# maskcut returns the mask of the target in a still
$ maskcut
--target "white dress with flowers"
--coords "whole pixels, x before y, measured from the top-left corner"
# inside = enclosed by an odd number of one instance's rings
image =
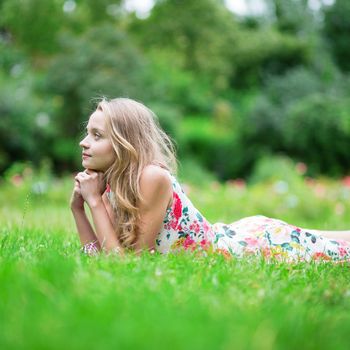
[[[175,252],[181,250],[210,253],[215,252],[220,253],[229,258],[234,257],[238,258],[251,255],[257,255],[264,258],[291,261],[330,260],[337,261],[350,261],[350,242],[343,240],[334,240],[308,232],[300,228],[277,219],[270,218],[259,215],[244,218],[229,224],[219,223],[211,224],[194,206],[182,189],[176,178],[168,172],[171,178],[173,187],[173,199],[172,206],[167,210],[162,227],[156,238],[156,250],[162,253]]]

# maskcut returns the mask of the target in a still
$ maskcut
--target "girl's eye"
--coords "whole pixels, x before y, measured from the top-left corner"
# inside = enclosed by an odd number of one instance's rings
[[[98,139],[102,136],[96,133],[94,135],[95,139]]]

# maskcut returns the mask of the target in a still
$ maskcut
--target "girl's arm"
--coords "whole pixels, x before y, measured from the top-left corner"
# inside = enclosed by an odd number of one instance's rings
[[[108,198],[106,192],[102,195],[102,199],[108,214],[111,222],[114,223],[114,219],[115,215],[114,211]]]
[[[113,226],[111,219],[104,203],[103,197],[99,191],[100,185],[102,181],[102,174],[95,172],[88,174],[85,172],[81,172],[76,177],[76,179],[79,183],[82,195],[85,201],[88,205],[90,209],[95,230],[96,236],[100,244],[101,249],[107,252],[114,251],[123,254],[124,252]]]
[[[155,249],[155,240],[162,227],[167,208],[172,198],[173,193],[171,180],[164,170],[150,166],[143,170],[140,180],[140,189],[144,202],[139,203],[140,215],[140,220],[138,226],[139,232],[139,236],[135,246],[136,254],[146,249],[151,251]]]
[[[71,204],[71,209],[76,225],[79,236],[82,246],[83,251],[88,254],[92,253],[96,253],[96,252],[101,250],[101,246],[86,214],[83,201],[80,205]],[[113,222],[113,217],[114,213],[112,208],[109,203],[109,202],[105,193],[102,197],[105,206],[111,222]]]
[[[105,205],[101,195],[101,197],[92,199],[88,201],[88,205],[89,205],[92,216],[93,222],[95,227],[96,235],[100,244],[100,247],[107,252],[114,251],[119,253],[123,256],[124,251],[119,241],[109,214]]]
[[[73,215],[79,236],[81,243],[83,246],[83,250],[88,253],[95,252],[100,250],[100,245],[95,234],[91,225],[86,215],[84,205],[84,200],[81,194],[79,182],[75,180],[75,185],[73,191],[70,203],[71,210]],[[85,248],[88,248],[87,252]]]
[[[80,210],[76,210],[72,209],[72,213],[74,217],[77,229],[81,243],[83,247],[83,251],[88,253],[97,251],[101,250],[100,244],[87,217],[84,209]]]

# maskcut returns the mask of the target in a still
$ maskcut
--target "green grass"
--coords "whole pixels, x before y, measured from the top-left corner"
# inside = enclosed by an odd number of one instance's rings
[[[130,255],[123,259],[116,256],[87,257],[81,254],[73,220],[67,207],[71,188],[71,178],[51,183],[43,194],[30,194],[33,180],[17,187],[4,182],[0,189],[0,220],[2,224],[0,231],[0,349],[103,349],[107,348],[134,349],[299,349],[348,349],[350,341],[350,265],[320,263],[300,263],[292,265],[281,263],[266,263],[260,259],[242,260],[227,260],[222,256],[194,257],[190,254],[164,255],[146,253],[140,256]],[[331,225],[338,229],[349,228],[347,190],[337,182],[324,180],[321,184],[327,188],[321,199],[314,196],[314,190],[302,184],[297,185],[284,194],[274,192],[275,183],[266,183],[242,189],[226,185],[209,184],[200,188],[193,185],[187,187],[190,197],[211,222],[219,221],[230,222],[244,216],[260,213],[287,220],[296,224],[324,229]],[[287,198],[291,195],[297,196],[299,200],[297,207],[289,208]],[[345,208],[343,214],[334,210],[339,203]]]

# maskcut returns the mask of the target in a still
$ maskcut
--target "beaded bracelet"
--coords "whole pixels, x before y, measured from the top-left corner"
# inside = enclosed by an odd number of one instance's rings
[[[96,240],[85,244],[84,244],[82,248],[81,247],[81,252],[90,256],[98,255],[99,251],[97,244],[99,242]]]

